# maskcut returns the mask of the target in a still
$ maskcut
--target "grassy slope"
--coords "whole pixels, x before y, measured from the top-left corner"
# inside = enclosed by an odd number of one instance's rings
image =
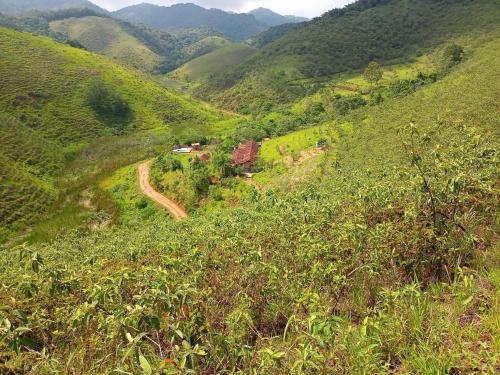
[[[194,123],[202,129],[217,120],[219,115],[198,103],[180,97],[149,81],[145,76],[114,63],[103,57],[56,43],[49,39],[0,28],[0,113],[2,120],[0,139],[1,143],[2,187],[0,192],[2,228],[29,223],[44,210],[55,197],[55,176],[60,172],[65,161],[73,158],[77,152],[94,139],[111,134],[110,130],[86,104],[85,93],[92,80],[100,78],[121,95],[129,104],[135,116],[128,126],[129,131],[159,128],[181,130]]]
[[[199,95],[237,110],[242,104],[257,103],[284,103],[295,100],[306,92],[311,85],[299,83],[306,78],[322,81],[337,73],[363,69],[372,60],[388,63],[400,59],[404,60],[419,53],[442,43],[450,38],[471,33],[486,33],[497,24],[500,14],[498,4],[487,0],[471,1],[441,1],[419,0],[415,1],[391,0],[362,11],[354,10],[340,16],[327,15],[317,19],[271,43],[244,62],[207,83],[197,91]]]
[[[256,53],[257,49],[244,45],[235,44],[218,49],[212,52],[188,62],[170,74],[170,76],[180,80],[195,81],[203,81],[215,74],[220,74],[243,61],[250,56]]]
[[[499,317],[498,188],[498,101],[500,37],[468,50],[468,59],[440,82],[425,87],[410,96],[353,113],[347,126],[338,126],[340,138],[323,174],[295,192],[281,194],[270,192],[241,210],[223,211],[177,223],[160,220],[156,223],[68,237],[52,245],[34,248],[45,259],[42,266],[34,252],[22,262],[7,256],[2,261],[0,302],[6,306],[1,312],[15,327],[28,327],[31,331],[10,329],[0,347],[6,366],[34,374],[54,370],[81,373],[139,372],[150,365],[155,373],[188,368],[200,373],[234,372],[281,373],[293,368],[298,373],[364,373],[379,374],[494,373],[497,366]],[[451,222],[432,223],[427,193],[422,189],[422,180],[407,160],[397,128],[413,121],[420,132],[430,134],[430,142],[418,143],[433,189],[446,191],[439,204],[467,229],[468,235]],[[5,345],[19,343],[19,336],[32,339],[36,348],[52,347],[44,356],[23,349],[19,356]],[[444,198],[457,192],[453,186],[461,186],[456,206]],[[425,150],[439,147],[437,154]],[[473,137],[466,134],[476,127]]]
[[[125,31],[120,24],[111,18],[97,17],[85,17],[83,18],[73,18],[51,22],[50,26],[51,30],[67,35],[70,39],[79,41],[86,48],[91,51],[96,52],[121,61],[140,70],[152,71],[157,66],[160,61],[160,57],[140,41]]]

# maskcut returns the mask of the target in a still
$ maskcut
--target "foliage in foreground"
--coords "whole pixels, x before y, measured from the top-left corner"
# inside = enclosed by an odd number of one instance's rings
[[[291,194],[268,193],[241,210],[224,211],[179,223],[159,221],[149,226],[104,230],[90,236],[78,234],[41,248],[19,247],[12,256],[2,258],[1,354],[5,369],[41,374],[50,371],[86,373],[199,373],[236,372],[321,373],[325,370],[348,373],[387,373],[394,371],[416,373],[494,371],[496,365],[498,300],[498,276],[493,271],[499,256],[494,247],[497,219],[492,208],[498,197],[495,189],[500,161],[497,143],[482,136],[478,130],[461,126],[447,132],[449,144],[439,144],[440,127],[406,127],[400,132],[408,161],[396,169],[383,171],[357,170],[331,160],[330,178],[316,181]]]

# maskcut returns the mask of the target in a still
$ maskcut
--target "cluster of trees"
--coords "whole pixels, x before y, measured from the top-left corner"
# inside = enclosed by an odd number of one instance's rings
[[[89,86],[86,96],[87,104],[91,107],[102,122],[111,127],[117,130],[123,130],[132,119],[133,113],[127,101],[120,96],[115,90],[100,79],[95,79]]]
[[[464,58],[464,51],[463,47],[457,44],[451,44],[445,49],[443,53],[442,64],[442,69],[449,69],[458,64],[462,62]]]
[[[212,174],[209,166],[196,157],[192,158],[187,166],[184,166],[181,160],[169,152],[167,152],[158,156],[154,161],[151,172],[151,180],[154,186],[160,191],[171,197],[188,208],[195,208],[203,198],[207,196],[211,183],[211,178]]]

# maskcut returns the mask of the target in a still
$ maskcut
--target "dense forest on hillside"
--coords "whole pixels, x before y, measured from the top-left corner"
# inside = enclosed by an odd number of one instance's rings
[[[222,103],[236,110],[242,104],[254,103],[262,107],[267,103],[290,102],[314,87],[308,82],[304,82],[303,78],[320,80],[337,73],[353,71],[364,68],[369,62],[375,60],[382,63],[393,62],[422,54],[426,50],[441,43],[452,35],[456,36],[473,32],[486,33],[497,25],[500,14],[498,4],[487,0],[469,1],[442,0],[438,1],[422,0],[409,2],[402,0],[382,0],[378,1],[359,1],[339,11],[333,11],[309,23],[305,26],[292,31],[268,45],[248,60],[212,80],[198,91],[198,95]],[[469,17],[476,13],[478,17]]]
[[[299,23],[308,21],[308,19],[303,17],[289,16],[283,16],[269,9],[263,8],[257,8],[247,13],[252,15],[260,22],[264,24],[272,27],[282,25],[282,24]]]
[[[267,30],[262,32],[255,36],[250,39],[251,44],[255,45],[257,47],[261,48],[277,40],[285,35],[291,31],[302,27],[304,25],[301,23],[288,23],[273,27],[272,27]]]

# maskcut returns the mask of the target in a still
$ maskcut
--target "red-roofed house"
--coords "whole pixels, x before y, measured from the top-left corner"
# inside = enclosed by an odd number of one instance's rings
[[[246,168],[250,168],[254,164],[257,159],[258,154],[259,150],[259,146],[258,143],[252,140],[241,145],[233,151],[231,164],[234,166],[241,166]]]

